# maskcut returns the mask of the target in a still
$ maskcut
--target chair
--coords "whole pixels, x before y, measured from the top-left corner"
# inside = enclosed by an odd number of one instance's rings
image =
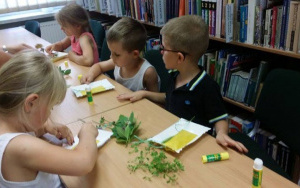
[[[275,69],[268,74],[261,92],[254,115],[260,122],[263,128],[272,133],[280,140],[290,147],[291,151],[299,155],[300,153],[300,139],[299,135],[300,131],[300,124],[298,119],[300,112],[300,73],[295,71],[282,69]],[[239,134],[233,133],[234,134],[229,134],[232,138],[243,143],[249,150],[248,156],[253,159],[257,157],[263,159],[264,165],[281,175],[290,179],[283,169],[279,167],[271,157],[267,155],[266,151],[260,148],[258,144],[244,134],[238,133]]]
[[[101,50],[100,61],[102,61],[109,60],[110,58],[111,53],[108,47],[107,42],[105,37],[104,37]],[[108,71],[105,73],[113,79],[114,79],[114,77],[113,70],[109,71]]]
[[[98,48],[99,58],[101,55],[101,50],[103,43],[103,41],[105,37],[105,31],[101,24],[101,22],[96,20],[91,19],[90,22],[90,26],[93,33],[94,38]]]
[[[150,50],[145,52],[145,59],[149,61],[155,68],[159,76],[161,81],[160,88],[160,92],[166,92],[166,90],[168,79],[169,76],[168,71],[165,67],[165,65],[162,58],[162,55],[159,50]]]
[[[29,20],[31,21],[26,21],[25,24],[25,29],[38,36],[39,37],[41,37],[40,23],[38,21],[34,20]]]

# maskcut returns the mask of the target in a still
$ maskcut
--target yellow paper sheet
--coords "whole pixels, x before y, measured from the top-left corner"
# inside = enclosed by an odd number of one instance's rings
[[[164,145],[168,148],[174,151],[175,151],[184,147],[196,137],[197,135],[188,131],[184,130],[181,130],[181,131],[170,139],[165,142]]]

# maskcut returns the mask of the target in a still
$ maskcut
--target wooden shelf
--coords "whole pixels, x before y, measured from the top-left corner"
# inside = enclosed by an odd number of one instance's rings
[[[244,109],[250,112],[254,113],[255,109],[255,108],[247,106],[242,103],[235,101],[226,97],[223,97],[223,100],[229,103]]]
[[[243,43],[233,41],[229,43],[226,44],[231,44],[237,46],[245,47],[246,48],[250,48],[256,50],[262,51],[279,55],[284,56],[290,57],[298,59],[300,59],[300,54],[298,54],[293,52],[285,51],[277,49],[276,49],[255,45]],[[218,41],[221,42],[226,43],[226,40],[222,38],[214,37],[210,37],[210,40]]]

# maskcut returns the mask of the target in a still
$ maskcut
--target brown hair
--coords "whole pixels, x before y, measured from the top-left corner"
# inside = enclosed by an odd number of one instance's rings
[[[122,45],[123,49],[127,50],[129,52],[136,50],[142,51],[144,49],[146,41],[147,36],[147,32],[143,24],[131,18],[125,17],[123,17],[123,18],[119,20],[108,30],[107,35],[107,41],[110,42],[120,42]]]
[[[86,10],[80,6],[75,3],[71,3],[63,7],[55,16],[56,19],[59,24],[63,26],[68,24],[71,25],[79,25],[83,27],[85,31],[92,33],[92,31],[90,27],[89,20],[90,19],[88,14]]]
[[[194,15],[187,15],[175,18],[168,21],[163,27],[160,32],[163,38],[167,43],[172,50],[175,50],[185,52],[190,54],[186,57],[191,59],[191,61],[199,63],[198,61],[208,48],[209,40],[208,28],[204,21],[200,16]]]

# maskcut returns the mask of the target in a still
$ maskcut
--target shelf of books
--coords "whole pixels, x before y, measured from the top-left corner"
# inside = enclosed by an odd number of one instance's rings
[[[199,65],[203,66],[206,72],[219,84],[224,101],[237,107],[245,110],[253,114],[265,77],[274,64],[278,63],[285,67],[287,63],[299,64],[300,56],[300,1],[296,0],[75,0],[80,4],[90,11],[114,17],[116,21],[119,17],[128,16],[140,21],[147,26],[162,27],[170,18],[191,14],[200,15],[205,21],[209,29],[211,43],[219,43],[211,48],[203,55],[199,61]],[[159,39],[155,38],[148,38],[146,50],[155,49],[159,44]],[[253,121],[248,119],[242,119],[245,125],[240,127],[239,131],[247,133],[251,128]],[[299,177],[299,171],[295,174],[288,170],[296,183],[298,183]],[[230,125],[232,120],[238,119],[238,115],[228,119]],[[261,140],[261,133],[257,133],[256,139]]]

